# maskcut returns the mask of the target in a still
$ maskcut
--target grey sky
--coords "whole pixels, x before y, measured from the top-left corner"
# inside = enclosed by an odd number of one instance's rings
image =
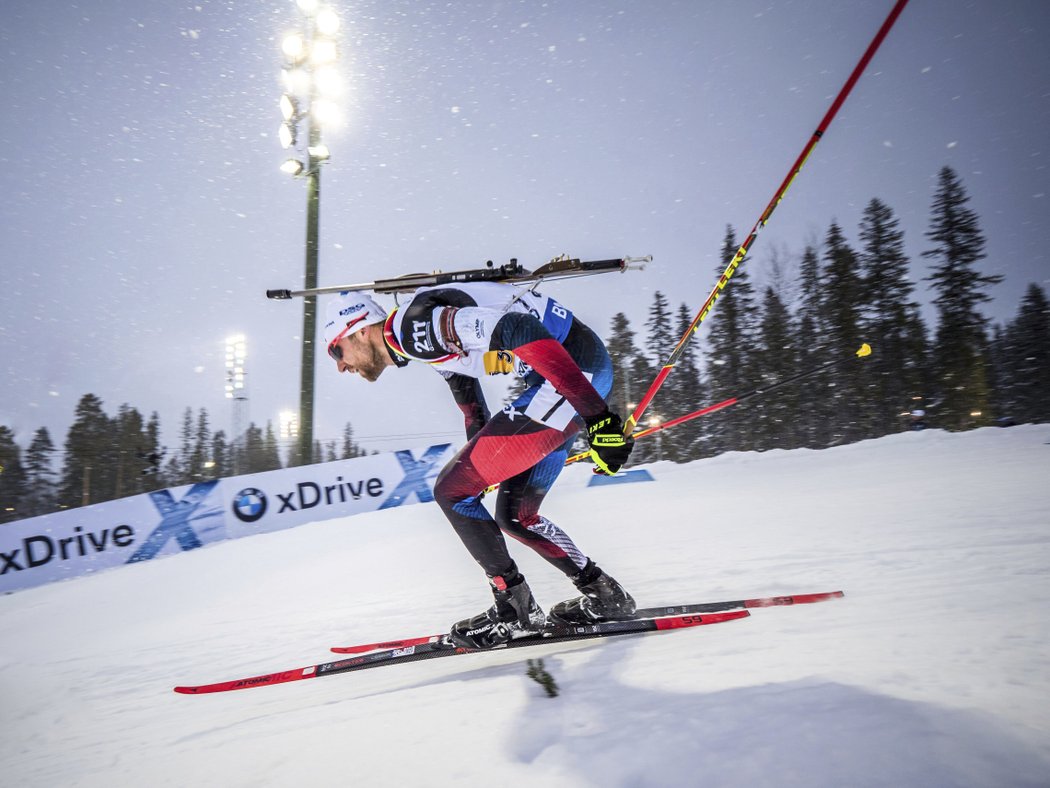
[[[712,287],[724,226],[749,231],[893,4],[828,0],[457,2],[360,1],[335,3],[343,21],[344,127],[326,138],[333,155],[322,176],[321,283],[328,285],[517,257],[531,268],[564,251],[585,258],[654,254],[648,270],[548,287],[602,335],[620,310],[641,330],[655,289],[695,311]],[[265,288],[302,286],[305,211],[304,184],[278,172],[279,40],[299,17],[292,1],[171,3],[154,0],[85,0],[77,2],[9,2],[0,36],[0,80],[6,105],[1,137],[0,318],[0,422],[13,427],[24,446],[41,425],[61,443],[80,395],[96,393],[112,414],[122,402],[160,414],[170,446],[185,406],[209,408],[215,428],[230,428],[230,409],[223,395],[223,341],[232,332],[248,335],[250,418],[260,424],[297,403],[301,302],[267,302]],[[997,320],[1011,319],[1026,285],[1050,278],[1047,143],[1050,138],[1050,5],[1044,0],[985,2],[912,0],[745,263],[757,282],[768,282],[774,253],[789,269],[806,243],[819,241],[834,218],[852,241],[865,203],[879,196],[901,217],[916,278],[927,274],[922,252],[936,173],[946,163],[960,173],[989,242],[983,270],[1007,275],[986,312]],[[377,384],[339,378],[324,355],[319,362],[317,438],[336,439],[348,419],[361,437],[460,434],[460,417],[439,377],[423,367],[387,373]],[[366,441],[370,449],[427,443],[411,437]]]

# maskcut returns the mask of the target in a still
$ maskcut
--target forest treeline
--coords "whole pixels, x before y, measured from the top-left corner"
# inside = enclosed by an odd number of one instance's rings
[[[865,209],[853,244],[839,225],[832,221],[819,247],[806,247],[794,274],[775,269],[772,283],[757,291],[744,264],[720,296],[705,333],[702,355],[697,341],[686,343],[673,370],[642,419],[639,429],[800,376],[798,381],[749,398],[747,402],[638,440],[631,464],[662,460],[685,462],[730,451],[829,447],[921,427],[965,430],[981,426],[1050,421],[1050,304],[1043,286],[1029,283],[1012,321],[993,325],[980,309],[1002,277],[981,272],[986,242],[962,181],[954,169],[941,169],[931,205],[924,257],[936,321],[931,328],[923,320],[899,219],[888,204],[873,198]],[[276,469],[283,464],[273,427],[251,425],[237,441],[210,427],[208,411],[185,409],[178,447],[164,447],[157,413],[147,418],[126,403],[109,417],[97,395],[83,395],[60,453],[46,428],[39,428],[23,450],[9,427],[0,424],[0,523],[205,479]],[[610,406],[622,415],[631,412],[694,319],[695,309],[683,302],[675,308],[661,292],[655,292],[644,327],[635,328],[623,312],[613,317],[606,340],[616,371]],[[316,442],[312,462],[365,455],[348,423],[340,441]],[[730,225],[721,241],[718,278],[741,244]],[[831,361],[854,354],[863,343],[870,343],[873,354],[809,374]]]

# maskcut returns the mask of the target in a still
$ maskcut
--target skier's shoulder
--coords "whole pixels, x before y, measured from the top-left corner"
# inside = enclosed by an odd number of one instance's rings
[[[467,289],[469,285],[436,286],[418,289],[407,302],[397,307],[389,316],[386,331],[387,342],[399,353],[408,358],[429,363],[440,363],[451,359],[456,355],[443,340],[440,331],[440,319],[445,310],[477,306],[477,299]]]

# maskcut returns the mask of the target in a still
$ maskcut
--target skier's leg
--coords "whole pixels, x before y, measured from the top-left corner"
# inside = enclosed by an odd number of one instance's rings
[[[505,540],[498,526],[481,502],[481,495],[487,487],[527,471],[564,444],[568,436],[565,432],[547,427],[511,408],[495,415],[456,455],[440,473],[435,483],[434,496],[469,552],[491,578],[512,572],[513,564]],[[571,422],[566,429],[571,433],[577,429]]]
[[[562,428],[566,441],[531,468],[501,483],[495,511],[497,523],[505,533],[529,546],[571,578],[577,578],[584,569],[590,570],[588,559],[561,528],[539,514],[540,505],[563,468],[576,432],[571,421],[575,415],[571,410],[561,413],[556,391],[547,391],[548,386],[535,386],[523,393],[512,406],[521,411],[541,414],[552,427]],[[612,364],[605,347],[594,333],[583,324],[575,323],[566,342],[565,347],[601,396],[606,397],[612,386]]]
[[[495,506],[495,520],[504,533],[528,546],[569,577],[575,576],[586,566],[588,559],[560,527],[539,514],[540,505],[561,471],[574,441],[573,435],[557,450],[548,455],[533,467],[501,483]]]
[[[534,632],[543,625],[545,617],[508,552],[505,540],[498,526],[481,503],[481,494],[488,486],[520,474],[536,464],[566,441],[566,435],[512,411],[498,413],[474,436],[442,471],[435,484],[434,496],[468,550],[489,577],[495,602],[488,610],[454,624],[449,634],[452,643],[469,648],[489,648],[506,642],[511,638]]]
[[[583,553],[563,530],[538,512],[542,500],[559,473],[574,440],[570,437],[559,451],[554,452],[532,468],[500,484],[495,513],[497,523],[505,533],[530,547],[569,577],[583,595],[558,604],[551,609],[550,617],[563,623],[589,624],[596,621],[629,618],[634,615],[635,605],[633,598],[612,578]]]

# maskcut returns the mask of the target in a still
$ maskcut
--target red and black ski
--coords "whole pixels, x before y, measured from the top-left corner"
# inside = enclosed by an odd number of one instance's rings
[[[291,682],[323,676],[428,659],[487,652],[491,650],[477,650],[454,647],[443,640],[387,649],[346,659],[251,677],[203,685],[174,687],[174,691],[183,694],[203,694],[229,691]],[[750,615],[746,609],[723,612],[683,614],[600,623],[584,626],[552,627],[544,630],[540,635],[513,640],[495,650],[526,647],[555,643],[694,627],[739,619]]]
[[[702,603],[687,605],[645,608],[636,610],[635,619],[648,619],[666,616],[710,613],[729,610],[759,608],[814,603],[844,597],[843,591],[828,592]],[[360,654],[378,650],[404,648],[438,642],[445,636],[441,634],[432,635],[345,646],[332,647],[331,651],[342,654]]]

